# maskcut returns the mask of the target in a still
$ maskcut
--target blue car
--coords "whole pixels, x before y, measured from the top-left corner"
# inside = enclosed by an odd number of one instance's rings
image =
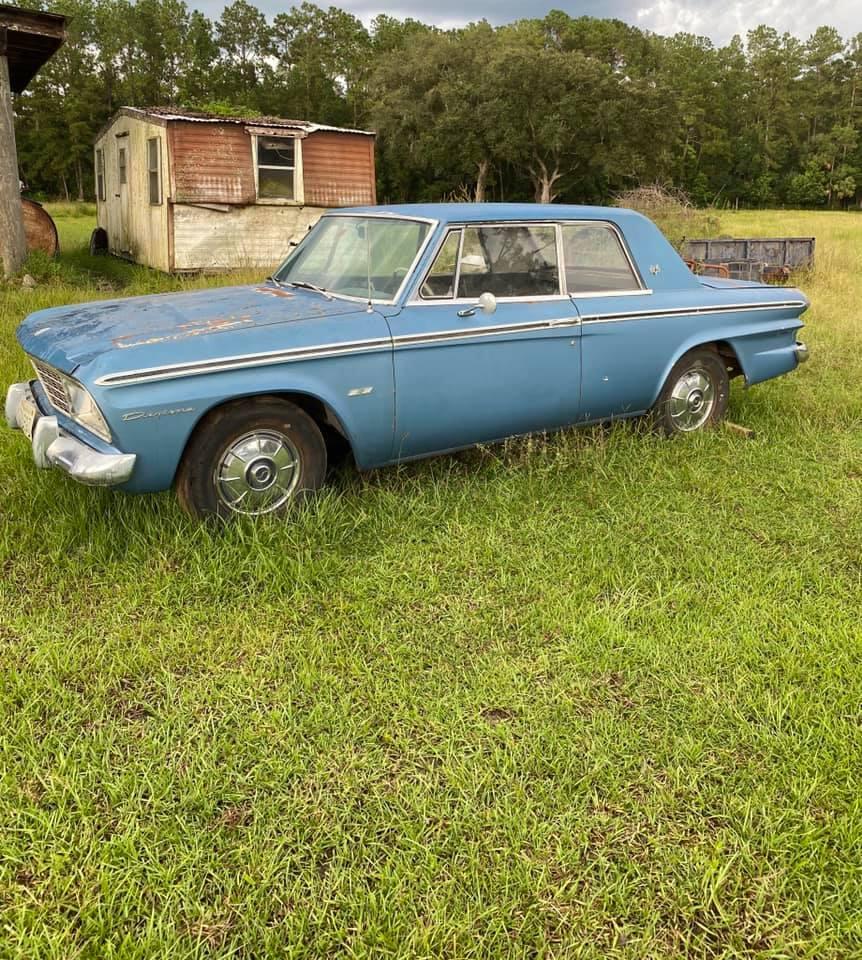
[[[797,336],[809,300],[796,289],[694,276],[654,224],[635,212],[618,208],[505,204],[434,204],[342,209],[324,215],[270,278],[254,285],[88,303],[39,311],[24,319],[16,335],[35,368],[36,379],[9,387],[5,408],[7,423],[28,437],[37,466],[58,468],[82,483],[146,492],[174,487],[183,506],[197,516],[273,515],[323,485],[331,452],[346,444],[362,470],[530,433],[651,413],[657,427],[668,434],[690,433],[716,424],[727,410],[730,377],[742,376],[749,385],[789,372],[808,357]]]

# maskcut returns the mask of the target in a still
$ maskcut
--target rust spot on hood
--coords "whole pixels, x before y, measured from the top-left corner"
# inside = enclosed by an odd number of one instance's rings
[[[260,287],[255,288],[255,292],[262,294],[281,298],[292,299],[294,294],[279,287]]]
[[[188,339],[245,325],[254,324],[254,320],[249,314],[239,316],[217,317],[194,320],[179,324],[172,331],[150,335],[142,333],[126,334],[113,339],[112,344],[119,349],[128,349],[134,347]]]

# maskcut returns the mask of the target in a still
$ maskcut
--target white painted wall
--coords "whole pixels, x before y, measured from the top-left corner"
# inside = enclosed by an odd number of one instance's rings
[[[282,261],[289,251],[290,240],[299,241],[324,212],[324,208],[289,205],[259,205],[227,208],[223,210],[187,204],[178,204],[173,207],[174,239],[174,269],[222,271],[245,267],[270,268]]]

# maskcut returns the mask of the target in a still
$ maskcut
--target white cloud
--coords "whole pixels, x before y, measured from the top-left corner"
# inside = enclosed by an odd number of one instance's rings
[[[670,34],[681,31],[709,36],[718,44],[726,43],[734,34],[746,35],[747,31],[763,24],[774,27],[779,33],[788,32],[804,39],[822,25],[835,26],[846,39],[862,31],[858,0],[762,0],[756,3],[739,0],[723,6],[701,0],[658,0],[651,5],[632,10],[633,16],[622,13],[623,19],[630,19],[640,27],[660,34]]]

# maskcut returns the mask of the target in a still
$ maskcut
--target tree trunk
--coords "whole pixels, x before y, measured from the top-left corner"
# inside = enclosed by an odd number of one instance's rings
[[[538,203],[547,204],[551,203],[555,200],[557,195],[553,188],[562,175],[557,165],[551,174],[543,160],[538,160],[538,170],[530,167],[530,175],[533,180],[535,201]]]
[[[27,249],[22,216],[12,100],[7,58],[4,49],[0,54],[0,258],[4,275],[8,277],[17,272],[25,261]]]
[[[487,181],[490,163],[487,159],[482,159],[478,165],[477,178],[474,197],[475,202],[485,202]]]
[[[82,167],[80,159],[77,159],[75,165],[77,188],[77,198],[79,202],[83,202],[85,199],[84,193],[83,174]]]

